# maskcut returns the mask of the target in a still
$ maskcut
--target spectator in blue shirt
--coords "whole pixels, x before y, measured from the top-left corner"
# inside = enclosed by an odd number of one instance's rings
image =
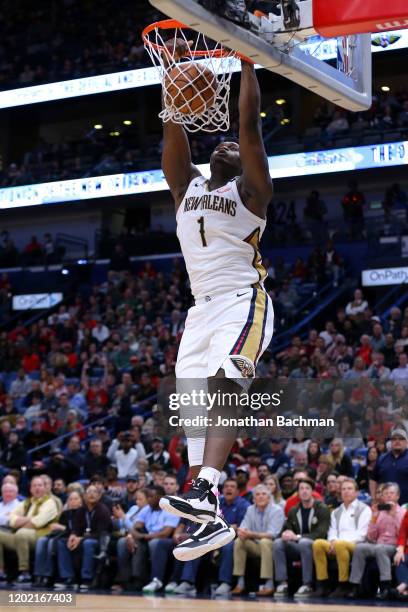
[[[400,501],[401,505],[408,503],[408,435],[405,429],[399,428],[391,432],[391,450],[383,454],[379,457],[373,470],[370,475],[369,485],[371,498],[375,499],[376,492],[378,484],[389,482],[394,482],[398,484],[401,492]]]
[[[148,504],[135,516],[136,520],[122,544],[118,549],[118,583],[127,583],[132,576],[136,581],[134,587],[138,591],[148,579],[147,569],[149,565],[148,560],[150,555],[152,567],[151,583],[148,585],[151,592],[161,589],[163,585],[155,575],[156,555],[158,551],[158,544],[161,539],[167,539],[171,537],[179,522],[179,518],[160,509],[159,502],[165,493],[162,486],[153,486],[147,490]]]
[[[262,462],[267,464],[272,474],[276,474],[278,478],[284,475],[290,468],[290,458],[282,451],[281,442],[278,438],[272,438],[270,441],[270,446],[271,452],[266,454],[262,455],[261,460]]]

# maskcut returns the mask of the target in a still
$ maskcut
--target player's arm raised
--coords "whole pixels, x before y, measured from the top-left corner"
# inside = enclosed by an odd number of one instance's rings
[[[201,174],[192,161],[190,146],[186,133],[182,125],[175,123],[171,121],[163,122],[162,168],[174,200],[177,209],[183,198],[190,182],[195,177]],[[166,48],[169,54],[174,55],[175,58],[182,57],[186,49],[186,45],[184,41],[178,39],[166,42]],[[162,104],[164,104],[163,96],[162,98]]]
[[[238,182],[239,190],[244,202],[249,209],[260,217],[265,218],[267,207],[273,195],[273,186],[269,171],[267,157],[263,142],[260,115],[260,89],[253,64],[242,60],[242,66],[239,105],[239,138],[240,154],[243,172]]]

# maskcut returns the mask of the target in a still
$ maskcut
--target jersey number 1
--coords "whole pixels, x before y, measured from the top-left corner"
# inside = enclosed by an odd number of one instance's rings
[[[205,236],[204,221],[204,217],[202,216],[196,221],[198,222],[200,226],[200,230],[199,230],[202,242],[203,247],[207,247],[207,244]]]

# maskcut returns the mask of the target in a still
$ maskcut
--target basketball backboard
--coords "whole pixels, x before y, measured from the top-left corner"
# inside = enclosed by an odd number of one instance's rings
[[[352,111],[368,110],[372,102],[372,75],[371,38],[369,34],[355,35],[341,38],[338,42],[338,59],[337,66],[333,66],[304,51],[301,45],[312,36],[319,36],[313,26],[313,0],[276,0],[276,6],[282,5],[281,15],[275,13],[247,15],[245,24],[230,20],[205,8],[212,3],[198,0],[150,0],[151,4],[165,14],[185,24],[191,29],[201,32],[206,36],[248,57],[257,64],[289,79],[337,105]],[[290,20],[283,9],[288,4],[297,7],[294,21]]]

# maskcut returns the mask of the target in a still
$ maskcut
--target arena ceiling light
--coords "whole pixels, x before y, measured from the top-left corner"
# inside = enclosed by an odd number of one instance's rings
[[[134,123],[130,120],[125,120],[124,119],[123,124],[127,126],[130,126]]]
[[[390,92],[390,87],[388,86],[382,86],[381,89],[381,91],[386,92]]]
[[[286,102],[286,100],[282,98],[275,100],[275,103],[280,106],[285,104]]]
[[[103,129],[103,125],[101,124],[95,124],[94,127],[95,130],[99,130]]]
[[[263,119],[264,118],[267,116],[266,112],[261,112],[260,115]]]

